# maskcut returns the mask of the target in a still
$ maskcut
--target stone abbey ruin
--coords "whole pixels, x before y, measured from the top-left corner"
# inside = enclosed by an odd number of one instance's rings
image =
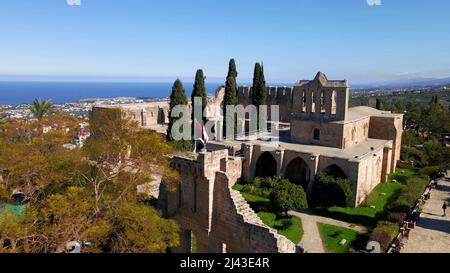
[[[368,107],[349,108],[349,85],[346,80],[329,80],[321,71],[312,81],[300,81],[292,87],[267,87],[267,102],[269,109],[274,105],[279,105],[280,135],[277,149],[268,150],[264,148],[269,144],[264,139],[258,138],[246,141],[217,139],[210,142],[207,147],[207,151],[183,156],[173,156],[173,167],[179,171],[182,178],[175,191],[169,191],[165,182],[161,182],[158,200],[159,206],[165,215],[178,221],[182,229],[181,246],[172,251],[190,253],[194,233],[199,252],[221,253],[226,252],[294,253],[298,251],[297,246],[262,222],[239,193],[231,188],[240,180],[251,182],[256,177],[266,177],[279,176],[287,178],[292,182],[303,186],[309,198],[315,176],[318,172],[324,172],[351,180],[353,184],[353,205],[358,207],[378,184],[387,180],[388,174],[395,171],[397,162],[400,158],[401,141],[403,130],[403,115],[379,110]],[[127,117],[136,121],[143,127],[163,133],[168,119],[168,102],[126,105],[119,106]],[[219,87],[215,98],[208,104],[208,118],[220,120],[224,89]],[[251,103],[251,87],[238,87],[238,104],[246,106]],[[95,107],[94,112],[114,108],[115,106]]]

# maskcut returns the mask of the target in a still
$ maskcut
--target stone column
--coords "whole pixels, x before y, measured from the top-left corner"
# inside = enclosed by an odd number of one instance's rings
[[[309,117],[311,115],[312,111],[312,90],[308,89],[306,91],[306,114],[305,116]]]
[[[337,97],[337,106],[336,104],[337,110],[337,120],[346,120],[348,116],[349,96],[349,92],[348,88],[343,88],[345,89],[338,90]]]
[[[330,119],[331,118],[332,108],[332,90],[327,90],[329,89],[325,90],[325,95],[324,93],[325,99],[325,117],[326,119]]]
[[[316,89],[315,92],[315,115],[316,117],[320,117],[321,113],[321,89]]]

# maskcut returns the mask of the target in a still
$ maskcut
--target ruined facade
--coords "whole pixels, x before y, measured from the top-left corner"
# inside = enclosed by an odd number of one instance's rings
[[[170,190],[170,183],[161,182],[160,198],[159,203],[165,216],[175,219],[181,225],[181,246],[172,252],[191,253],[194,239],[196,242],[197,252],[204,253],[293,253],[297,252],[297,247],[285,237],[278,234],[276,230],[267,227],[250,207],[238,191],[232,190],[233,186],[241,176],[243,158],[230,157],[227,150],[200,153],[189,157],[173,157],[172,166],[179,171],[183,177],[182,181],[177,185],[175,190]]]
[[[288,128],[281,132],[281,138],[276,149],[267,149],[267,143],[261,139],[257,139],[245,142],[237,141],[225,141],[217,140],[209,144],[208,150],[228,149],[231,154],[240,154],[245,158],[242,170],[242,179],[249,182],[260,176],[280,176],[288,178],[292,181],[303,186],[307,193],[311,193],[315,175],[319,172],[326,172],[350,179],[353,183],[354,189],[353,205],[357,206],[362,203],[368,195],[379,183],[387,180],[388,174],[395,170],[397,162],[400,158],[401,142],[403,130],[403,115],[378,110],[368,107],[361,107],[349,108],[349,83],[344,80],[328,80],[324,73],[319,72],[313,80],[305,80],[297,82],[292,88],[284,87],[268,87],[267,98],[267,106],[278,105],[280,109],[280,122],[290,124]],[[246,106],[251,103],[251,88],[245,87],[240,87],[238,92],[239,104]],[[215,101],[216,107],[221,101]]]
[[[173,157],[173,166],[182,176],[179,186],[172,191],[168,190],[166,182],[161,183],[159,203],[166,216],[176,219],[182,228],[182,245],[174,252],[191,252],[192,238],[196,237],[198,252],[296,252],[297,248],[288,240],[263,224],[238,192],[234,191],[232,187],[238,179],[251,183],[256,177],[282,176],[303,187],[310,199],[316,173],[324,172],[353,181],[353,206],[359,206],[379,183],[387,181],[388,175],[393,172],[400,157],[401,142],[403,130],[403,115],[364,107],[349,108],[349,83],[344,80],[328,80],[324,74],[319,72],[312,81],[300,81],[292,87],[268,87],[267,98],[268,106],[278,105],[280,110],[280,121],[279,125],[280,137],[275,147],[267,142],[263,135],[246,141],[217,139],[208,143],[206,152],[186,157]],[[209,101],[207,113],[208,120],[213,120],[220,126],[223,102],[224,88],[218,88],[215,99]],[[251,102],[251,87],[238,87],[238,103],[247,107]],[[140,114],[144,115],[142,109],[133,107],[125,108],[134,117]],[[152,117],[151,122],[158,124],[162,119]],[[144,127],[149,121],[148,116],[146,122],[138,118]]]

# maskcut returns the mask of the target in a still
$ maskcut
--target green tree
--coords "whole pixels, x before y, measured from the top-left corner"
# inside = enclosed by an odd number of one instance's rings
[[[35,99],[30,107],[31,112],[38,121],[40,121],[45,117],[54,113],[55,111],[52,102],[49,100],[47,100]]]
[[[178,119],[182,118],[182,115],[178,118],[174,117],[172,117],[172,112],[174,108],[178,105],[188,105],[188,101],[185,90],[182,83],[178,78],[174,83],[172,88],[172,92],[170,98],[170,106],[169,119],[169,123],[167,133],[167,140],[169,141],[173,141],[173,136],[172,138],[171,132],[173,125]]]
[[[338,206],[342,207],[351,206],[351,202],[353,198],[353,184],[351,180],[332,176],[322,172],[321,172],[316,175],[314,182],[312,191],[312,195],[313,205],[319,207],[327,207]]]
[[[144,202],[151,197],[146,193],[138,194],[137,188],[152,182],[154,176],[164,176],[166,181],[176,183],[178,175],[170,166],[169,156],[173,151],[160,135],[140,129],[136,123],[123,119],[120,111],[101,111],[94,114],[91,121],[92,136],[81,150],[68,151],[62,147],[62,137],[49,134],[35,135],[30,142],[22,138],[10,137],[19,126],[29,126],[29,124],[11,121],[5,132],[0,131],[0,169],[4,174],[0,183],[2,202],[12,202],[10,195],[18,191],[24,193],[27,204],[25,212],[15,216],[7,213],[0,221],[0,252],[21,252],[42,253],[63,252],[69,241],[90,242],[89,246],[83,247],[83,252],[164,252],[167,248],[179,246],[178,226],[174,221],[161,218],[158,212]]]
[[[207,95],[205,85],[205,77],[203,71],[204,70],[198,69],[196,73],[195,81],[193,90],[191,98],[192,106],[193,108],[194,106],[194,97],[198,97],[202,98],[202,119],[206,124],[206,117],[203,116],[205,110],[207,106]],[[192,111],[192,133],[194,134],[196,127],[195,129],[194,111]]]
[[[257,108],[257,117],[258,117],[257,121],[258,127],[257,125],[258,130],[260,129],[259,118],[260,115],[259,106],[265,105],[267,104],[266,99],[267,101],[267,91],[265,79],[263,66],[259,63],[256,63],[255,65],[253,81],[252,98],[253,106],[254,104]]]
[[[271,204],[277,213],[286,213],[290,210],[296,210],[300,209],[307,208],[307,198],[305,193],[303,187],[294,184],[290,182],[286,179],[283,179],[274,187],[270,195]]]
[[[0,125],[6,122],[7,118],[5,113],[4,112],[2,108],[0,108]]]
[[[237,95],[238,90],[237,83],[236,79],[238,74],[236,67],[235,59],[231,59],[229,63],[228,75],[227,75],[225,87],[225,92],[223,104],[223,115],[224,119],[223,124],[223,135],[226,136],[227,132],[226,128],[227,124],[225,120],[233,118],[231,117],[227,117],[227,111],[226,109],[228,105],[236,106],[238,102]],[[234,119],[235,136],[236,132],[237,123],[236,116],[235,114]]]

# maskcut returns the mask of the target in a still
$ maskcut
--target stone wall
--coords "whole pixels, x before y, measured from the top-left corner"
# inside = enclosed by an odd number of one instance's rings
[[[293,91],[293,87],[278,87],[268,86],[267,89],[267,97],[268,115],[269,121],[271,118],[270,114],[271,112],[271,106],[275,105],[279,106],[279,120],[282,122],[289,122],[292,114]],[[252,104],[252,87],[242,86],[238,88],[238,104],[242,105],[245,107]]]
[[[395,171],[397,163],[400,159],[401,147],[403,131],[403,114],[395,117],[388,117],[372,116],[370,120],[369,135],[370,138],[382,139],[391,140],[393,141],[392,153],[392,157],[390,169],[393,173]]]
[[[167,103],[161,103],[161,105],[154,104],[152,103],[148,104],[142,103],[144,104],[139,104],[129,105],[97,106],[93,107],[93,112],[94,118],[97,113],[104,111],[111,111],[120,110],[123,116],[122,117],[135,122],[142,127],[156,126],[155,125],[168,123],[169,119],[169,108]]]
[[[292,141],[299,143],[306,144],[327,146],[330,147],[343,148],[344,144],[343,136],[344,134],[344,125],[339,123],[319,122],[312,120],[295,119],[291,121],[291,137]],[[319,133],[319,139],[315,139],[314,133],[317,129]]]
[[[242,163],[242,158],[228,157],[228,150],[197,154],[194,158],[173,157],[173,167],[179,171],[182,176],[181,182],[170,192],[170,184],[163,181],[160,192],[159,205],[166,216],[175,219],[181,226],[181,246],[171,251],[176,252],[190,252],[192,236],[195,235],[197,243],[197,250],[201,253],[218,253],[222,252],[237,253],[295,253],[297,249],[295,245],[283,236],[279,235],[276,231],[264,225],[240,194],[231,188],[241,175]]]

